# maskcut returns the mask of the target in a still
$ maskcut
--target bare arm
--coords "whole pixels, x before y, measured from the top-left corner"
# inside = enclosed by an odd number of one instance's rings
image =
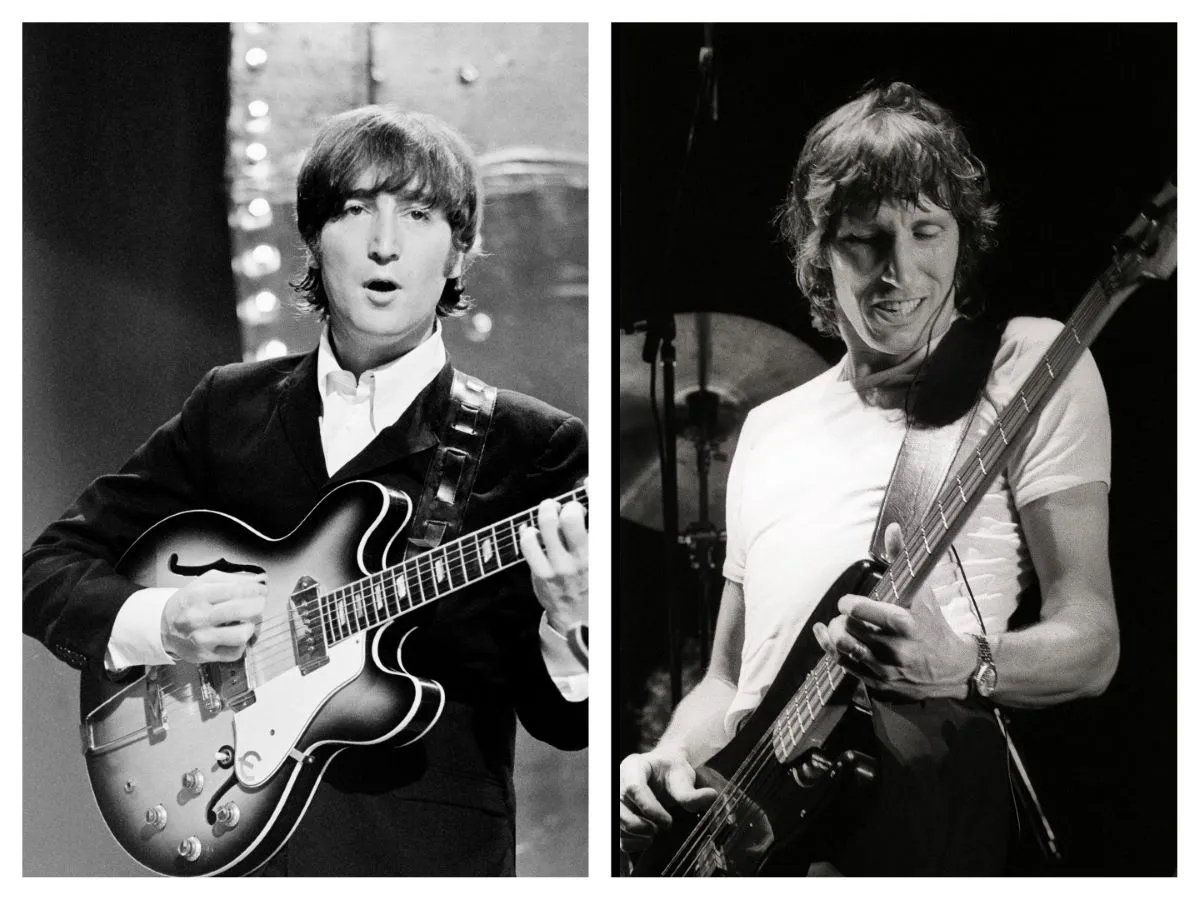
[[[1014,707],[1043,707],[1104,692],[1115,671],[1119,652],[1117,623],[1107,551],[1108,509],[1106,487],[1100,483],[1089,483],[1060,491],[1027,504],[1019,513],[1031,556],[1042,587],[1043,603],[1040,621],[1019,631],[989,637],[998,677],[995,701]],[[968,682],[978,659],[973,638],[953,633],[929,591],[921,589],[908,609],[856,596],[846,596],[838,603],[841,614],[827,626],[816,625],[816,634],[823,647],[842,653],[842,665],[870,686],[915,698],[938,697],[966,698]]]
[[[1021,522],[1042,589],[1042,618],[1031,627],[990,638],[999,676],[995,699],[1002,704],[1018,707],[1042,707],[1081,697],[1097,696],[1106,689],[1115,672],[1119,655],[1119,638],[1108,553],[1108,496],[1104,484],[1091,483],[1064,490],[1033,501],[1020,510]]]
[[[727,742],[724,726],[724,718],[736,692],[744,630],[744,599],[741,585],[727,580],[722,595],[709,667],[699,683],[680,703],[657,746],[650,753],[630,755],[620,765],[621,831],[623,849],[636,850],[648,844],[658,829],[670,827],[671,817],[662,801],[669,800],[695,813],[706,808],[716,796],[712,789],[696,789],[694,766],[709,758]]]
[[[728,741],[724,728],[725,715],[735,695],[740,666],[744,627],[744,603],[742,586],[727,579],[721,598],[709,667],[701,680],[677,707],[656,749],[670,748],[682,752],[689,763],[695,765],[708,759]]]

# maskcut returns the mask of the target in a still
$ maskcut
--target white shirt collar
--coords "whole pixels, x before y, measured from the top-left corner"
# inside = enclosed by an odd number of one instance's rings
[[[334,355],[328,334],[328,325],[321,333],[317,363],[317,381],[324,415],[330,393],[337,393],[349,402],[369,402],[371,406],[371,424],[375,433],[396,421],[443,368],[447,358],[440,325],[437,321],[430,336],[410,352],[380,367],[365,371],[356,382],[352,373],[343,370]]]

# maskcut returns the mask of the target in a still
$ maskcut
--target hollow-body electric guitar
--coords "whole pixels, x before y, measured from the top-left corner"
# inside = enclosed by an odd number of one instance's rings
[[[947,480],[924,519],[905,526],[904,547],[889,566],[876,559],[862,560],[849,567],[819,602],[757,709],[749,716],[733,740],[697,770],[696,784],[719,791],[713,805],[698,818],[672,809],[673,824],[634,863],[632,875],[752,875],[760,873],[778,850],[792,856],[816,838],[814,824],[847,796],[841,790],[857,791],[875,780],[874,760],[860,749],[868,732],[852,701],[855,681],[847,677],[835,654],[824,654],[812,633],[814,624],[831,620],[844,593],[860,594],[878,601],[904,604],[947,548],[955,534],[1057,386],[1118,307],[1146,279],[1167,279],[1176,269],[1175,185],[1172,179],[1117,242],[1114,260],[1096,281],[1003,413]]]
[[[148,667],[137,679],[121,685],[85,672],[80,686],[83,748],[95,800],[113,836],[136,861],[157,873],[182,876],[246,874],[264,863],[283,845],[300,820],[330,760],[347,745],[415,742],[436,723],[445,699],[440,684],[406,672],[395,643],[382,635],[407,613],[522,561],[518,530],[537,521],[534,508],[405,560],[402,533],[413,511],[408,496],[370,481],[353,481],[332,490],[286,538],[268,539],[233,517],[210,511],[184,512],[164,519],[140,536],[118,563],[118,571],[142,586],[176,587],[207,571],[267,573],[269,594],[259,634],[237,662]],[[582,486],[556,499],[588,502]],[[400,650],[411,631],[399,638]]]

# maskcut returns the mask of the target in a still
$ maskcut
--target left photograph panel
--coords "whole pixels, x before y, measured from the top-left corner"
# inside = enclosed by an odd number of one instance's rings
[[[27,876],[583,876],[587,874],[588,662],[588,36],[586,24],[148,24],[24,25],[23,40],[23,719],[23,874]]]

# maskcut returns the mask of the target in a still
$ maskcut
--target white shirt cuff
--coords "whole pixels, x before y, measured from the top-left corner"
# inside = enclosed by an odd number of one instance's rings
[[[108,671],[115,672],[137,665],[166,665],[174,662],[163,647],[161,635],[162,614],[169,597],[175,593],[176,588],[144,588],[131,595],[118,611],[107,647],[105,665]]]
[[[543,613],[539,629],[542,653],[549,674],[564,698],[571,702],[578,702],[588,698],[588,672],[572,651],[565,637],[549,624],[547,615]]]

